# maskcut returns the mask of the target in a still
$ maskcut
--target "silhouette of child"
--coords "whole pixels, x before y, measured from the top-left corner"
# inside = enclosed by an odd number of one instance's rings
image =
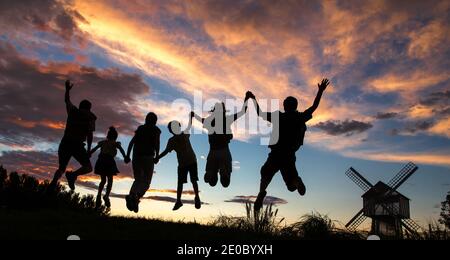
[[[119,172],[114,158],[117,154],[117,150],[119,150],[124,158],[127,159],[125,152],[121,145],[121,143],[116,141],[118,137],[118,133],[114,127],[110,127],[107,135],[107,139],[99,142],[97,146],[91,151],[91,155],[100,149],[100,153],[97,161],[95,167],[95,174],[100,175],[101,177],[101,181],[99,186],[97,198],[96,203],[96,208],[99,208],[101,205],[101,197],[103,189],[107,180],[107,187],[105,195],[103,198],[107,208],[111,207],[110,199],[109,198],[111,191],[113,183],[113,176],[117,175]]]
[[[302,180],[299,176],[296,167],[296,152],[303,144],[305,133],[307,129],[306,122],[312,119],[313,114],[318,107],[323,93],[330,83],[328,79],[324,79],[318,85],[318,92],[313,105],[302,113],[297,111],[298,102],[296,98],[292,97],[287,97],[283,103],[285,112],[276,111],[272,113],[262,112],[254,95],[250,93],[251,98],[255,100],[255,104],[257,108],[257,113],[265,120],[274,124],[269,147],[271,151],[267,160],[261,169],[261,176],[260,191],[254,205],[255,211],[259,211],[263,205],[264,199],[267,194],[266,190],[275,174],[280,171],[289,191],[297,191],[302,197],[306,192],[306,188]]]
[[[170,122],[168,126],[169,131],[173,136],[168,141],[166,149],[155,159],[156,165],[160,159],[166,156],[169,152],[175,151],[177,155],[178,164],[178,178],[177,197],[177,201],[173,209],[175,211],[184,206],[181,199],[183,191],[183,185],[188,182],[188,174],[190,175],[190,179],[192,183],[195,194],[195,207],[200,210],[201,204],[198,187],[198,173],[197,158],[190,142],[190,136],[189,131],[192,124],[192,117],[190,117],[189,124],[187,128],[182,132],[180,122],[176,121]]]
[[[212,187],[216,186],[218,179],[218,174],[220,174],[220,181],[223,187],[226,188],[230,185],[232,169],[232,156],[229,148],[229,144],[233,137],[231,126],[234,122],[245,114],[247,110],[247,102],[250,97],[248,91],[244,100],[244,104],[240,112],[230,115],[226,115],[225,103],[217,103],[212,111],[210,116],[206,118],[203,118],[193,112],[191,114],[192,117],[203,123],[203,127],[207,129],[210,147],[210,150],[207,159],[206,172],[204,178],[205,182],[210,184]]]
[[[126,204],[128,209],[137,213],[139,212],[139,206],[140,200],[148,190],[150,186],[154,171],[154,159],[159,155],[160,145],[160,138],[161,130],[156,126],[157,120],[157,115],[151,111],[146,117],[145,124],[138,127],[128,147],[126,163],[130,163],[130,154],[133,149],[133,153],[132,166],[135,180],[130,190],[130,194],[126,196]]]

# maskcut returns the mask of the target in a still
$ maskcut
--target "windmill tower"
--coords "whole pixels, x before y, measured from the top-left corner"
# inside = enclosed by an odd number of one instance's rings
[[[405,231],[411,234],[416,234],[421,227],[410,218],[410,212],[409,199],[399,192],[397,190],[402,184],[418,170],[417,166],[410,162],[390,181],[386,184],[381,181],[373,185],[352,167],[345,174],[365,192],[362,196],[363,200],[363,208],[345,225],[349,230],[354,231],[368,218],[372,218],[371,233],[376,234],[382,237],[387,237],[402,238]]]

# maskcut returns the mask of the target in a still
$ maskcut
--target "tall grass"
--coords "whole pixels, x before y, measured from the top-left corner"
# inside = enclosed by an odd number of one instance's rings
[[[428,229],[425,230],[421,233],[416,236],[410,238],[410,239],[417,240],[449,240],[450,238],[450,232],[442,225],[438,222],[430,222],[428,225]]]
[[[290,239],[305,239],[312,240],[335,239],[363,239],[364,237],[363,233],[351,232],[336,228],[335,221],[332,221],[328,216],[317,213],[313,213],[302,216],[297,222],[287,225],[284,218],[278,217],[278,209],[274,209],[274,205],[267,205],[260,212],[255,212],[252,204],[248,203],[245,205],[246,213],[245,217],[237,217],[221,215],[209,224],[214,226],[264,234],[269,234],[275,237]]]
[[[245,206],[246,211],[246,215],[243,217],[238,217],[222,215],[218,217],[210,223],[210,225],[225,228],[235,229],[250,232],[263,233],[265,234],[278,235],[282,225],[284,221],[284,218],[278,218],[278,210],[274,210],[272,205],[266,206],[263,210],[255,211],[252,204],[248,203]]]

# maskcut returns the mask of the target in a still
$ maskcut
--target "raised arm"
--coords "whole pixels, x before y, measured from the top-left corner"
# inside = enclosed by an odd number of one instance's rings
[[[254,95],[250,92],[248,92],[247,91],[246,96],[244,100],[244,103],[241,110],[237,113],[233,115],[233,120],[235,121],[241,117],[247,112],[248,106],[248,100]]]
[[[318,84],[318,92],[314,101],[313,105],[305,111],[311,114],[312,114],[316,111],[319,106],[323,93],[326,89],[329,86],[330,82],[327,78],[323,79],[321,83]]]
[[[193,118],[195,114],[194,112],[191,112],[189,116],[189,121],[187,126],[185,130],[184,131],[185,134],[188,134],[190,131],[192,127],[193,119]]]
[[[71,80],[67,80],[65,83],[65,100],[67,113],[75,107],[72,103],[70,97],[70,92],[74,85],[74,84],[69,81]]]
[[[205,119],[206,118],[203,118],[198,115],[194,112],[191,112],[191,117],[192,117],[201,122],[202,123],[204,123]]]
[[[262,111],[256,98],[253,94],[253,93],[250,92],[250,98],[254,100],[255,108],[256,106],[257,115],[261,117],[265,120],[270,122],[271,120],[270,114],[272,113],[264,112]]]

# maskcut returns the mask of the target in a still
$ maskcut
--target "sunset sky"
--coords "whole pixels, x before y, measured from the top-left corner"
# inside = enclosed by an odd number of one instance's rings
[[[0,0],[0,163],[10,171],[29,173],[41,179],[50,179],[57,168],[57,148],[65,127],[64,82],[67,77],[75,82],[72,97],[75,104],[85,98],[91,100],[97,117],[96,142],[104,137],[109,126],[117,126],[122,143],[127,146],[133,132],[143,121],[146,113],[152,111],[159,115],[163,149],[170,136],[165,125],[173,119],[186,120],[188,111],[173,108],[172,102],[180,98],[194,104],[194,93],[201,93],[203,99],[242,99],[248,89],[262,100],[282,100],[291,94],[300,100],[300,109],[305,109],[311,105],[317,90],[317,83],[325,76],[332,82],[308,127],[305,144],[297,154],[297,167],[307,186],[306,197],[288,192],[279,174],[269,188],[269,201],[278,205],[279,214],[291,222],[308,212],[317,211],[345,224],[362,206],[361,190],[344,175],[351,165],[374,183],[379,180],[388,181],[410,160],[421,167],[399,190],[412,200],[412,218],[423,225],[438,217],[440,210],[438,206],[450,188],[450,1],[380,0],[369,1],[251,0],[180,1],[164,0]],[[261,135],[247,133],[238,126],[231,146],[234,170],[231,188],[211,187],[200,181],[201,199],[206,203],[200,211],[187,203],[179,212],[172,212],[176,185],[176,157],[173,153],[156,166],[152,186],[138,216],[155,217],[188,221],[206,221],[221,214],[242,215],[245,210],[242,201],[257,194],[259,185],[259,169],[266,159],[269,149],[259,143]],[[128,214],[121,196],[128,192],[132,179],[131,167],[117,158],[121,172],[114,185],[113,214]],[[200,176],[202,181],[208,152],[207,135],[192,135],[191,141],[198,156]],[[81,178],[79,189],[83,194],[94,194],[98,179],[94,174]],[[193,197],[188,183],[184,198],[189,202]],[[204,105],[204,116],[211,107]]]

